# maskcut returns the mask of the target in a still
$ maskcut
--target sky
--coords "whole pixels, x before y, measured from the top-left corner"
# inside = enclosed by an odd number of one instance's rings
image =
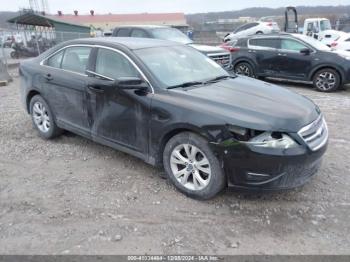
[[[58,9],[65,13],[69,13],[73,14],[73,10],[77,10],[82,14],[87,14],[92,8],[96,14],[115,13],[141,13],[145,12],[149,13],[172,12],[183,12],[187,14],[192,13],[202,12],[225,11],[238,10],[250,7],[270,7],[275,8],[279,7],[305,5],[311,6],[322,5],[350,5],[350,0],[310,0],[308,1],[302,0],[242,0],[238,1],[230,0],[47,0],[49,4],[49,9],[51,13],[57,13]],[[0,0],[0,11],[17,11],[21,8],[25,8],[29,7],[29,0]],[[42,0],[37,0],[39,4]]]

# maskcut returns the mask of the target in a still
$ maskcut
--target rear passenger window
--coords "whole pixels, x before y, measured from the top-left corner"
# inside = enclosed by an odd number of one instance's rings
[[[92,48],[90,47],[71,47],[65,49],[64,56],[62,62],[61,68],[67,70],[79,73],[83,73],[84,74],[87,67],[88,62],[90,53]]]
[[[263,39],[250,39],[249,41],[249,45],[252,46],[260,47],[271,48],[277,49],[278,47],[279,40],[278,39],[268,38],[265,39],[261,38]]]
[[[95,72],[103,76],[110,77],[108,78],[116,79],[120,77],[139,77],[138,73],[134,66],[122,55],[114,51],[106,49],[100,48],[98,51],[96,62],[96,67]]]
[[[63,52],[63,50],[61,51],[47,59],[46,64],[48,66],[54,67],[56,68],[60,68],[63,55],[64,50]]]
[[[132,34],[131,32],[131,37],[147,38],[148,38],[148,37],[147,33],[143,30],[137,29],[133,29]]]
[[[118,37],[129,37],[129,29],[127,28],[123,28],[119,29],[119,30],[117,34]]]

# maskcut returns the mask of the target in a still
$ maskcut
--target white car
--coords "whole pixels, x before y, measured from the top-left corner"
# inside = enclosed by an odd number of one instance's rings
[[[330,47],[332,43],[344,35],[347,35],[347,33],[341,31],[333,30],[327,30],[319,33],[318,38],[321,42]]]
[[[341,35],[341,36],[331,43],[331,48],[338,50],[350,51],[350,33],[345,33]]]
[[[248,36],[258,34],[268,34],[280,32],[280,29],[277,23],[272,21],[270,22],[254,22],[245,24],[241,26],[236,29],[231,33],[225,36],[224,41],[225,42],[233,41],[243,37],[247,37]]]

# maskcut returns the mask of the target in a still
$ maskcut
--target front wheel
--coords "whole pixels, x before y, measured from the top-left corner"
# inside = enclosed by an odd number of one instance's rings
[[[339,73],[332,69],[328,68],[320,70],[314,75],[313,81],[313,84],[315,88],[319,91],[324,92],[331,92],[335,91],[340,87],[341,81]]]
[[[239,75],[242,75],[250,77],[255,77],[254,69],[253,68],[249,63],[245,62],[240,62],[234,66],[234,72]]]
[[[163,162],[165,170],[169,178],[178,190],[190,197],[202,200],[209,199],[217,195],[226,185],[226,178],[218,160],[208,145],[208,141],[196,134],[189,132],[184,132],[175,136],[169,140],[165,147],[163,155]]]

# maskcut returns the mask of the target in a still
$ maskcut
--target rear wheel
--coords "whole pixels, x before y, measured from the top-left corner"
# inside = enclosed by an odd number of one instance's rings
[[[235,73],[241,75],[247,76],[250,77],[255,77],[254,69],[253,68],[249,63],[245,62],[241,62],[237,64],[236,64],[234,68]]]
[[[313,84],[315,88],[319,91],[324,92],[331,92],[335,91],[340,87],[341,81],[339,73],[332,69],[328,68],[320,70],[314,75],[313,81]]]
[[[178,190],[190,197],[203,200],[211,198],[218,194],[226,185],[226,178],[218,160],[208,145],[208,141],[200,136],[190,132],[184,132],[175,136],[169,140],[165,147],[163,155],[163,162],[165,170],[169,178]]]
[[[42,138],[49,139],[53,138],[61,134],[63,130],[59,128],[56,124],[51,110],[45,100],[39,95],[36,95],[31,99],[30,104],[30,112],[32,117],[32,121],[34,126],[37,130],[39,134]]]

